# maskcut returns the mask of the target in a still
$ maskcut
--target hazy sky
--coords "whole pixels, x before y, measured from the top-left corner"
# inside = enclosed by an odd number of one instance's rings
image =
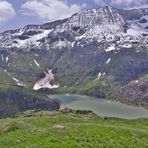
[[[97,8],[106,5],[110,5],[118,8],[127,9],[148,7],[148,0],[0,0],[0,32],[7,30],[19,28],[26,26],[24,25],[33,24],[41,24],[46,22],[50,22],[58,19],[62,19],[68,17],[69,17],[73,14],[84,9]]]

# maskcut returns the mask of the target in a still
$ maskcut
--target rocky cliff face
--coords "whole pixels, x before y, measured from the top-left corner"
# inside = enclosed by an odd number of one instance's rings
[[[5,85],[21,87],[29,89],[32,89],[35,83],[44,78],[42,74],[48,69],[52,69],[55,76],[56,81],[62,89],[69,87],[81,87],[83,83],[91,81],[105,84],[117,90],[123,87],[127,88],[131,87],[130,83],[133,81],[139,80],[140,85],[144,85],[140,80],[148,74],[148,9],[120,10],[108,6],[99,9],[85,10],[74,15],[67,19],[41,25],[29,25],[21,29],[7,31],[0,34],[0,73],[3,77],[0,80],[1,84]],[[130,95],[120,95],[120,98],[130,100]],[[112,94],[117,91],[111,88]],[[140,99],[140,102],[144,101],[148,98],[144,99]],[[136,94],[132,98],[136,99]],[[140,93],[141,97],[142,98],[143,93]],[[109,96],[104,94],[100,96]],[[113,97],[117,95],[109,95]],[[136,83],[131,86],[137,85]],[[95,90],[101,89],[100,87]]]

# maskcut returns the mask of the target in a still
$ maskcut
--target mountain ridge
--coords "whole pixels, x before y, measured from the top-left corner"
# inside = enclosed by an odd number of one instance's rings
[[[135,34],[139,36],[140,43],[144,38],[144,41],[147,35],[147,31],[145,28],[139,27],[139,29],[136,21],[133,25],[131,22],[127,22],[130,20],[125,20],[126,13],[127,11],[134,12],[132,15],[136,12],[138,11],[138,15],[145,14],[143,15],[148,14],[148,9],[132,10],[122,10],[123,13],[119,10],[109,6],[107,6],[99,9],[94,9],[84,10],[71,16],[71,17],[66,19],[48,23],[41,25],[30,25],[23,27],[25,28],[15,30],[7,31],[3,33],[0,34],[1,40],[1,47],[6,48],[32,48],[29,46],[33,46],[33,48],[35,48],[39,49],[44,47],[44,48],[48,49],[49,47],[52,48],[60,48],[64,47],[71,48],[75,43],[77,47],[76,41],[80,42],[83,46],[83,42],[81,42],[81,39],[88,40],[90,35],[92,40],[100,40],[100,42],[96,41],[98,43],[103,42],[104,38],[108,38],[104,41],[110,40],[108,39],[111,38],[111,41],[117,42],[117,40],[121,37],[120,44],[124,44],[123,40],[126,38],[127,42],[131,42],[128,38],[132,37],[135,42],[137,41],[135,35]],[[60,40],[57,36],[62,32],[62,34],[65,30],[66,35],[61,37],[61,39]],[[30,38],[33,36],[34,40]],[[70,38],[69,40],[67,37],[68,35]],[[135,27],[137,30],[139,31],[135,31]],[[54,38],[51,41],[50,38]],[[60,46],[55,46],[58,44]],[[144,37],[141,35],[145,35]],[[97,34],[96,32],[97,29]]]
[[[38,88],[43,88],[38,92],[55,93],[77,93],[90,95],[108,99],[119,100],[119,101],[134,104],[141,105],[147,108],[148,104],[148,93],[147,95],[148,85],[146,80],[145,84],[143,81],[148,79],[148,28],[147,30],[148,22],[148,9],[124,10],[120,10],[110,7],[104,7],[99,9],[85,10],[75,14],[71,17],[66,19],[40,25],[29,25],[23,28],[12,31],[7,31],[0,34],[0,73],[1,77],[0,82],[4,82],[0,86],[2,88],[9,89],[3,84],[13,84],[9,86],[9,88],[14,86],[15,84],[19,89],[20,87],[26,91],[33,91],[35,84],[40,85]],[[54,80],[47,76],[47,71],[53,71],[50,75],[54,75]],[[128,90],[135,90],[131,95]],[[52,90],[47,88],[52,88],[56,85],[56,89]],[[141,99],[137,99],[137,95],[136,91],[138,91],[139,97]]]
[[[9,32],[14,31],[16,31],[26,27],[27,26],[45,26],[51,23],[56,23],[57,21],[57,23],[61,21],[66,21],[68,18],[64,18],[66,19],[61,19],[51,22],[47,22],[43,24],[41,23],[40,25],[32,24],[27,25],[23,27],[21,27],[18,29],[13,29],[0,32],[1,33],[5,33],[11,31]],[[148,11],[148,8],[141,8],[137,9],[139,8],[131,9],[121,9],[114,7],[110,5],[106,6],[104,6],[104,9],[106,7],[110,7],[117,10],[121,13],[121,11],[138,11],[136,10],[144,11]],[[81,12],[78,12],[74,14],[70,17],[69,18],[71,18],[72,16],[77,14],[83,12],[83,11],[79,11]],[[100,8],[93,9],[95,10],[101,9],[103,7],[100,7]],[[84,11],[91,10],[94,10],[92,9],[87,9],[85,10]]]

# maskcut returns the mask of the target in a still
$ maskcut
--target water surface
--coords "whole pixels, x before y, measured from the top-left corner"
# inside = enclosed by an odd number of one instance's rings
[[[141,107],[136,107],[124,104],[119,102],[111,101],[103,99],[96,98],[87,96],[77,95],[70,95],[66,94],[68,95],[51,95],[48,97],[52,98],[56,98],[62,101],[68,108],[73,109],[90,110],[91,110],[96,113],[96,114],[100,116],[115,117],[130,119],[143,118],[148,118],[148,110],[145,109]]]

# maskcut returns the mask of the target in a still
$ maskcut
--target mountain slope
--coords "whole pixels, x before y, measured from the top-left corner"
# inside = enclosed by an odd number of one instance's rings
[[[137,86],[137,79],[140,86],[146,85],[148,84],[143,84],[143,78],[147,79],[146,75],[148,74],[148,9],[121,10],[109,6],[98,9],[86,10],[75,14],[71,18],[41,25],[29,25],[21,29],[7,31],[0,34],[0,66],[2,73],[9,77],[18,88],[21,87],[25,90],[32,90],[36,83],[42,80],[48,80],[43,84],[42,82],[38,88],[44,88],[45,91],[48,86],[59,86],[59,89],[55,92],[71,92],[71,88],[77,93],[84,93],[84,90],[80,89],[88,84],[92,84],[91,87],[84,88],[86,89],[89,95],[101,96],[105,98],[120,100],[123,102],[130,102],[132,103],[136,101],[141,105],[147,104],[148,97],[143,93],[139,93],[141,99],[137,99],[136,93],[131,96],[128,90]],[[51,78],[45,78],[45,74],[51,69],[55,79],[51,81]],[[123,94],[122,88],[127,88]],[[119,96],[115,93],[120,94]]]

